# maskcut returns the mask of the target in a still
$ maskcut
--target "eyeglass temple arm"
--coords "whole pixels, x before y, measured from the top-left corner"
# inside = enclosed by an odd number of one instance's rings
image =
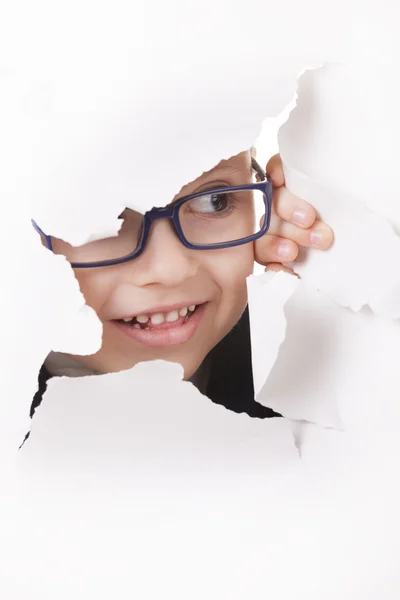
[[[42,237],[45,240],[47,248],[53,251],[51,236],[49,236],[43,232],[43,231],[32,218],[31,222],[34,228]]]
[[[251,160],[252,168],[256,173],[256,179],[259,181],[263,181],[268,178],[266,173],[265,172],[255,159],[252,156]]]

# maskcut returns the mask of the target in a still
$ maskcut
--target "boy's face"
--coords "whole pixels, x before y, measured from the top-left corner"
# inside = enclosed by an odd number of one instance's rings
[[[197,370],[207,354],[236,324],[244,310],[247,302],[246,277],[253,272],[254,261],[253,242],[232,248],[204,251],[188,249],[181,243],[168,220],[162,219],[153,223],[145,250],[138,258],[122,264],[92,269],[76,269],[75,273],[87,303],[95,310],[103,325],[102,347],[96,354],[89,356],[75,356],[77,360],[100,372],[113,372],[130,368],[138,362],[159,359],[181,363],[184,369],[185,379],[189,379]],[[216,168],[183,187],[175,199],[206,189],[215,188],[221,185],[236,186],[252,182],[251,157],[250,152],[244,152],[226,161],[222,161]],[[56,241],[57,250],[71,260],[79,260],[79,248],[72,248],[63,242]],[[153,322],[122,325],[121,320],[139,316],[142,322],[153,315]],[[196,304],[195,312],[184,311]],[[154,205],[163,204],[155,200]]]

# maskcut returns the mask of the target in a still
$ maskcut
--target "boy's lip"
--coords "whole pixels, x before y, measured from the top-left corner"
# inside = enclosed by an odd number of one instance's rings
[[[159,305],[151,308],[147,308],[139,311],[129,313],[127,312],[114,317],[110,320],[116,320],[131,317],[135,317],[139,315],[150,315],[158,313],[166,313],[186,307],[193,306],[199,306],[207,302],[206,300],[200,300],[194,301],[190,300],[186,300],[178,303],[172,304],[167,306],[163,305],[164,306]]]
[[[186,343],[193,338],[204,315],[208,303],[202,303],[191,316],[189,320],[184,324],[170,323],[168,327],[161,329],[136,329],[131,326],[115,320],[111,321],[113,325],[119,328],[127,336],[144,345],[154,347],[164,347],[180,345]]]

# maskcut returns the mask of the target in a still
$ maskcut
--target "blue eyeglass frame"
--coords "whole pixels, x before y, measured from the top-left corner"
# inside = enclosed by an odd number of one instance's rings
[[[70,263],[72,268],[97,268],[121,264],[135,259],[144,251],[153,221],[160,219],[170,219],[173,223],[175,231],[182,244],[189,249],[198,250],[209,250],[222,249],[242,245],[254,241],[262,236],[268,231],[271,218],[273,186],[267,175],[256,161],[252,157],[252,168],[256,171],[258,182],[240,186],[217,188],[203,191],[183,197],[172,204],[159,208],[155,208],[143,214],[143,220],[141,237],[134,252],[121,258],[85,263]],[[179,221],[179,208],[188,201],[205,195],[231,192],[246,190],[258,190],[262,192],[265,206],[264,221],[260,231],[250,236],[236,240],[209,245],[199,245],[190,243],[185,237]],[[44,233],[33,219],[32,225],[45,241],[47,249],[53,251],[51,236]]]

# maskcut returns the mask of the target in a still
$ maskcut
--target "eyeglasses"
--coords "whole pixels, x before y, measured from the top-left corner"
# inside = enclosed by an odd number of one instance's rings
[[[143,214],[127,208],[120,216],[123,222],[118,235],[88,243],[78,247],[73,247],[44,233],[33,219],[32,224],[42,237],[48,249],[57,254],[64,254],[74,268],[92,268],[110,266],[127,262],[137,258],[144,251],[153,222],[159,219],[169,219],[180,241],[185,247],[195,250],[205,250],[222,249],[237,246],[251,242],[259,238],[267,232],[270,223],[272,199],[272,184],[259,164],[252,158],[252,167],[256,174],[256,183],[239,186],[208,189],[182,198],[162,208],[155,208]]]

